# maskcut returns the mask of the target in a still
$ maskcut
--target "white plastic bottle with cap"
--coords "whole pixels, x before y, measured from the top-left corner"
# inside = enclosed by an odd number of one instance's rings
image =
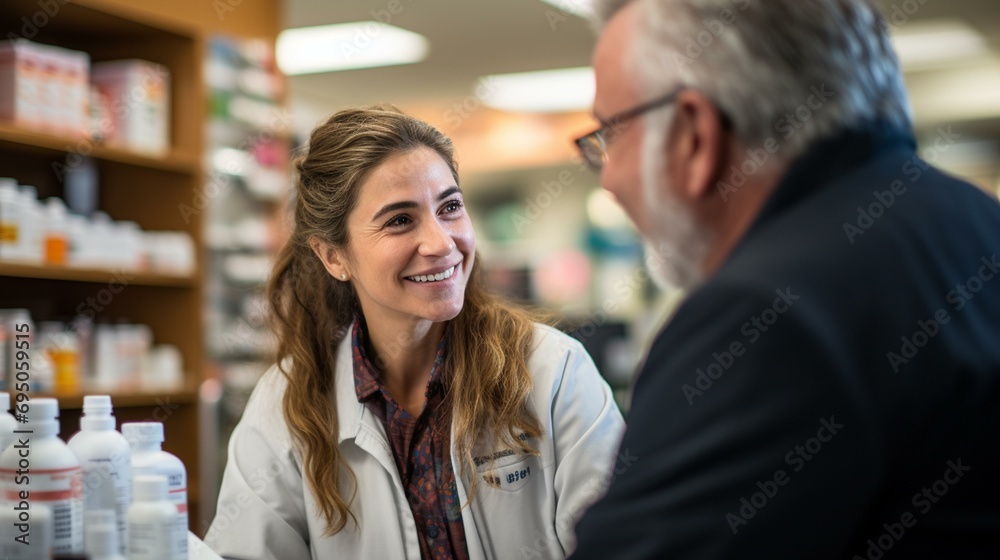
[[[9,507],[0,507],[0,558],[7,560],[48,560],[52,559],[53,537],[53,527],[52,510],[44,503],[31,503],[29,512],[30,516],[27,528],[19,525],[23,522],[20,511]],[[23,529],[27,529],[29,534],[25,536]]]
[[[178,557],[176,537],[176,508],[167,496],[167,478],[159,475],[137,475],[134,480],[134,493],[135,499],[128,512],[128,560],[173,560]]]
[[[90,560],[127,560],[121,550],[117,520],[117,516],[114,510],[106,509],[86,511],[84,515],[85,519],[85,551]]]
[[[161,447],[164,440],[163,424],[158,422],[138,422],[122,424],[122,432],[132,449],[132,471],[134,479],[144,475],[157,475],[166,477],[170,501],[175,505],[175,538],[177,553],[175,559],[187,560],[188,507],[187,503],[186,472],[183,462],[172,454],[162,451]]]
[[[115,430],[115,420],[110,396],[84,396],[83,413],[80,424],[81,430],[69,440],[68,445],[80,461],[83,471],[84,511],[109,510],[115,512],[121,547],[120,552],[124,552],[126,517],[131,500],[131,448],[124,436]]]
[[[10,409],[10,394],[6,392],[0,392],[0,453],[7,449],[8,446],[12,444],[15,439],[14,430],[18,429],[18,424],[14,417],[8,412]]]
[[[21,255],[21,248],[20,241],[23,234],[21,225],[22,217],[20,196],[17,189],[18,183],[13,178],[0,177],[0,260],[9,261],[17,261]]]
[[[37,190],[35,186],[29,185],[19,185],[18,192],[20,196],[20,209],[22,213],[19,237],[20,248],[19,253],[20,260],[33,264],[43,264],[43,234],[45,226],[45,216],[42,210],[41,205],[37,198]]]
[[[58,554],[79,554],[83,552],[83,510],[82,469],[76,455],[58,437],[59,424],[57,420],[59,412],[57,399],[49,398],[34,398],[28,401],[27,420],[23,430],[18,430],[17,441],[0,455],[0,486],[3,490],[4,500],[15,503],[15,509],[23,500],[30,509],[43,502],[51,508],[54,522],[53,529],[53,553]],[[22,498],[23,493],[27,493],[27,499]]]

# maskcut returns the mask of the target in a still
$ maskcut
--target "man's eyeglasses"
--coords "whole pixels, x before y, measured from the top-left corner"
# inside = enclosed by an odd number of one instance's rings
[[[667,105],[674,102],[679,93],[688,86],[682,86],[667,94],[622,112],[612,117],[602,126],[596,130],[574,140],[584,161],[590,169],[599,173],[607,159],[606,146],[625,131],[625,123],[647,112]],[[725,114],[720,111],[724,127],[729,127],[729,120]]]

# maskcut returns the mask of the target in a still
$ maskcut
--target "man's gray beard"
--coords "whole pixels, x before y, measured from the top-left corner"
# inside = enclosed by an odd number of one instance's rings
[[[667,128],[672,120],[672,110],[656,121],[663,121],[651,127],[648,120],[643,142],[642,167],[642,184],[643,198],[648,211],[649,238],[644,236],[646,263],[655,284],[662,289],[681,289],[688,293],[703,281],[701,266],[708,249],[710,234],[702,228],[680,200],[672,194],[669,186],[661,183],[667,175],[666,170],[667,162],[663,160],[664,144],[669,132]]]

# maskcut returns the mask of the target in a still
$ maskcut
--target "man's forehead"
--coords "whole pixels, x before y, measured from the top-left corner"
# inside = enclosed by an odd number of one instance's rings
[[[599,117],[607,118],[606,112],[613,105],[632,102],[636,97],[634,82],[627,74],[627,64],[630,53],[629,47],[632,36],[635,32],[635,26],[639,8],[638,2],[631,2],[614,15],[605,27],[597,43],[592,58],[597,84],[597,93],[594,110]]]

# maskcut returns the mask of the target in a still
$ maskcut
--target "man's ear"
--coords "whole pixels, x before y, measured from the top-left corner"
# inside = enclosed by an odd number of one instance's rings
[[[685,90],[678,95],[673,140],[672,160],[684,164],[668,167],[675,167],[678,174],[674,177],[686,196],[693,200],[703,198],[714,192],[715,185],[722,173],[728,150],[728,133],[724,130],[723,117],[712,101],[702,93],[695,90]]]
[[[332,245],[316,237],[312,237],[309,241],[310,247],[323,264],[328,273],[336,279],[341,280],[346,280],[349,275],[345,260],[340,250]]]

